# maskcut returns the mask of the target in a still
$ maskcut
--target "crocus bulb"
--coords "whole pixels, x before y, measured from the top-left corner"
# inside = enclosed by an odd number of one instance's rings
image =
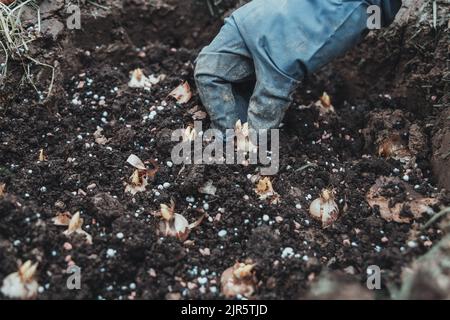
[[[333,224],[337,219],[339,214],[339,208],[334,199],[335,194],[335,190],[324,189],[321,193],[320,197],[314,200],[311,204],[309,209],[310,213],[314,219],[321,221],[323,228],[326,228]]]

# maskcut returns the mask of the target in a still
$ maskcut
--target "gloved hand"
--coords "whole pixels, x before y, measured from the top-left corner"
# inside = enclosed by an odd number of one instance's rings
[[[210,116],[214,127],[222,131],[233,128],[238,119],[249,123],[249,127],[255,130],[277,128],[282,120],[285,112],[292,100],[292,94],[305,76],[321,67],[353,46],[362,38],[367,28],[367,7],[372,4],[380,5],[383,13],[383,24],[388,25],[400,8],[402,0],[254,0],[233,13],[211,44],[202,50],[196,62],[195,78],[201,99]]]

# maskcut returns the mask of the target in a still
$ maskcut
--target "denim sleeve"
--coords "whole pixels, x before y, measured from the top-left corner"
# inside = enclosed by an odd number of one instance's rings
[[[295,80],[299,80],[307,74],[314,72],[322,66],[351,48],[362,39],[367,29],[367,10],[369,3],[364,0],[254,0],[236,11],[233,16],[239,31],[254,59],[260,62],[270,70],[278,71]],[[318,59],[318,51],[322,51],[320,56],[324,59]],[[322,50],[326,45],[327,53]]]

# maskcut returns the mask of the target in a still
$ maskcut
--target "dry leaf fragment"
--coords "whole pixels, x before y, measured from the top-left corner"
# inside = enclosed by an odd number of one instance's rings
[[[77,84],[77,89],[81,89],[84,88],[85,84],[85,81],[79,81],[78,86]]]
[[[4,196],[6,188],[6,184],[4,183],[0,183],[0,198]]]
[[[211,252],[209,248],[203,248],[205,249],[200,248],[199,251],[202,256],[210,256],[211,254]]]
[[[38,161],[43,162],[48,160],[48,157],[45,155],[44,150],[45,149],[40,149],[38,159]]]
[[[367,123],[366,128],[360,130],[364,137],[366,150],[371,150],[375,144],[378,156],[399,160],[406,167],[414,167],[417,155],[422,152],[427,152],[428,146],[427,139],[420,125],[409,122],[410,115],[406,112],[398,109],[394,110],[389,109],[370,112]]]
[[[174,301],[181,300],[182,297],[180,293],[178,292],[170,292],[172,293],[167,293],[165,297],[167,299],[165,300]]]
[[[205,117],[206,119],[207,114],[206,112],[199,110],[199,106],[195,106],[187,111],[192,116],[193,120],[203,120]]]
[[[10,274],[3,280],[3,284],[1,290],[2,294],[10,298],[17,299],[32,299],[36,297],[38,290],[38,284],[35,278],[35,274],[37,269],[38,263],[34,264],[29,260],[19,267],[18,271]]]
[[[221,290],[223,295],[227,298],[233,298],[239,295],[243,296],[248,298],[252,296],[255,290],[257,280],[253,271],[255,264],[246,264],[237,262],[235,265],[229,268],[224,271],[221,277]]]
[[[92,236],[86,232],[87,231],[82,230],[83,220],[80,216],[79,212],[75,213],[69,221],[68,228],[64,233],[66,236],[70,236],[73,234],[80,234],[86,237],[86,240],[88,244],[92,244]]]
[[[324,92],[321,98],[314,104],[319,110],[320,115],[324,115],[328,113],[336,113],[334,106],[332,105],[330,96],[325,92]]]
[[[52,218],[54,225],[61,226],[68,226],[72,217],[72,216],[68,211],[62,213],[58,213],[56,217]]]
[[[424,197],[418,193],[408,184],[396,177],[381,177],[376,180],[375,184],[371,187],[366,195],[366,200],[372,209],[373,208],[378,207],[381,217],[387,221],[394,221],[398,223],[411,223],[413,219],[420,219],[425,212],[432,213],[434,212],[432,207],[438,203],[438,199]],[[396,201],[395,198],[402,193],[406,194],[406,199],[403,201]]]
[[[320,197],[316,199],[312,202],[310,206],[309,211],[313,218],[317,220],[322,222],[322,227],[326,228],[333,224],[337,219],[339,215],[339,208],[334,199],[335,197],[335,191],[333,190],[324,189],[321,193]]]
[[[382,157],[395,159],[405,163],[411,160],[412,156],[408,148],[402,142],[402,138],[398,135],[394,134],[384,139],[378,143],[378,155]]]
[[[212,180],[208,180],[203,186],[198,189],[199,192],[203,194],[206,194],[214,196],[216,194],[217,188],[213,185],[213,181]]]
[[[152,84],[150,80],[144,74],[142,70],[143,69],[137,68],[131,72],[131,77],[128,86],[132,88],[151,88]]]
[[[199,106],[197,105],[195,105],[195,106],[191,108],[188,110],[188,114],[192,115],[199,110]]]
[[[244,264],[240,263],[238,267],[233,270],[233,274],[235,278],[240,279],[244,279],[249,277],[252,276],[252,272],[256,264]]]
[[[161,74],[157,76],[156,77],[153,73],[152,75],[150,75],[148,79],[151,84],[154,85],[158,84],[160,82],[165,80],[166,79],[166,75],[165,74]]]
[[[95,142],[98,144],[103,145],[107,144],[110,140],[111,139],[108,139],[102,134],[103,130],[103,128],[98,127],[96,131],[95,131],[93,135],[94,135]]]
[[[189,224],[185,217],[180,214],[175,213],[175,204],[173,200],[171,200],[171,205],[169,206],[162,203],[159,214],[154,214],[161,216],[162,220],[160,222],[159,228],[158,232],[162,235],[166,237],[176,237],[181,241],[185,241],[188,237],[192,229],[196,228],[202,221],[205,216],[206,215],[202,215],[198,220],[193,223]]]
[[[270,204],[278,204],[280,201],[280,197],[278,193],[274,191],[272,184],[272,183],[269,177],[265,177],[258,180],[255,190],[255,191],[259,196],[260,200],[268,200]]]
[[[168,95],[176,99],[179,104],[184,104],[188,102],[189,102],[192,97],[192,94],[190,86],[188,82],[186,81],[181,84],[172,91]]]
[[[206,118],[207,117],[207,113],[203,111],[200,110],[196,112],[192,115],[193,120],[202,120]]]
[[[0,2],[6,5],[12,4],[12,3],[16,1],[14,0],[0,0]]]

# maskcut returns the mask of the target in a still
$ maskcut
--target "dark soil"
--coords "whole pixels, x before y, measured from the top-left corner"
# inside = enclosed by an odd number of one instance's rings
[[[60,62],[55,97],[48,103],[36,103],[35,92],[29,88],[3,90],[0,114],[0,182],[6,184],[6,195],[0,201],[0,279],[15,271],[17,260],[39,261],[38,282],[42,286],[38,299],[163,299],[171,297],[187,299],[220,299],[220,274],[237,261],[251,259],[257,263],[256,274],[259,281],[255,299],[292,299],[310,297],[309,289],[322,270],[351,270],[357,280],[364,284],[366,280],[366,267],[376,264],[383,270],[383,289],[380,297],[389,297],[391,287],[400,285],[402,268],[429,250],[428,241],[437,242],[441,236],[440,229],[432,228],[422,231],[419,227],[430,218],[426,215],[411,225],[384,221],[365,201],[365,194],[379,176],[404,176],[405,172],[399,161],[379,158],[373,146],[367,146],[362,132],[374,110],[402,110],[410,122],[421,126],[430,142],[437,113],[430,107],[426,116],[408,103],[408,94],[395,95],[388,85],[367,87],[362,82],[357,95],[345,75],[360,69],[345,63],[346,59],[365,56],[358,49],[312,78],[299,92],[281,130],[280,171],[273,179],[274,189],[282,196],[280,205],[271,205],[259,200],[247,175],[255,173],[255,167],[217,165],[211,166],[188,166],[179,174],[181,166],[169,166],[171,146],[168,138],[171,130],[182,128],[193,122],[189,109],[201,103],[195,91],[193,77],[193,62],[199,49],[216,33],[220,21],[199,10],[197,21],[180,22],[179,15],[186,8],[150,10],[131,3],[112,19],[88,19],[86,28],[93,32],[65,35],[58,48],[51,47]],[[188,243],[157,236],[158,219],[152,215],[162,203],[168,203],[174,198],[177,212],[183,214],[191,223],[206,211],[208,217],[190,234]],[[124,193],[124,185],[134,170],[125,161],[130,154],[136,154],[144,161],[155,159],[161,168],[145,192],[132,196]],[[325,187],[335,187],[341,215],[335,224],[325,230],[307,214],[309,205]],[[410,184],[423,195],[436,196],[438,192],[431,170],[431,149],[419,157],[418,166],[408,173]],[[82,237],[67,238],[60,227],[53,225],[51,219],[61,211],[80,212],[85,221],[83,228],[93,236],[93,245],[87,245]],[[148,91],[128,88],[129,72],[140,66],[147,75],[164,73],[168,78]],[[337,110],[337,116],[322,118],[315,109],[299,108],[317,100],[324,90],[329,93]],[[189,82],[195,94],[187,105],[177,105],[167,94],[184,80]],[[66,289],[67,269],[70,259],[82,269],[82,290]],[[196,190],[210,179],[218,189],[215,196],[204,196]],[[95,144],[93,134],[99,125],[104,129],[103,134],[111,140],[105,145]],[[373,62],[384,70],[396,65],[394,60]],[[37,162],[40,148],[45,150],[48,161]],[[293,257],[282,257],[283,250],[289,247],[296,253]],[[210,256],[201,255],[200,249],[210,248]],[[66,241],[74,245],[70,251],[63,248]],[[400,50],[401,43],[389,43],[396,50]],[[158,111],[153,121],[148,116],[151,111]],[[107,256],[108,249],[117,250],[114,256]],[[227,230],[226,237],[218,237],[221,230]],[[424,31],[424,36],[434,38],[434,34]],[[315,165],[299,171],[308,162]],[[418,57],[417,63],[431,63]],[[210,126],[206,118],[203,128]],[[103,95],[105,104],[98,104]]]

